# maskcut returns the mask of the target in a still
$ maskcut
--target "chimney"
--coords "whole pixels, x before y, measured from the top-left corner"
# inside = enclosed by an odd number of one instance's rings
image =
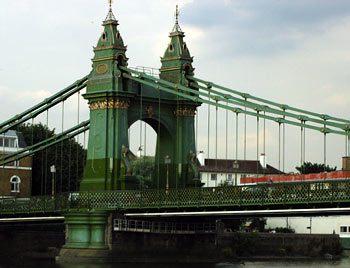
[[[341,158],[343,159],[342,164],[342,170],[350,170],[350,157],[348,156],[346,157]]]
[[[260,164],[265,170],[266,168],[266,155],[263,153],[261,153],[260,158]]]
[[[197,158],[201,166],[205,165],[204,160],[204,151],[199,151],[199,155],[198,153]]]

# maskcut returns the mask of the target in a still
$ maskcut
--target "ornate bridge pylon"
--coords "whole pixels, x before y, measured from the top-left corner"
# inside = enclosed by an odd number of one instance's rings
[[[84,97],[88,100],[90,109],[90,130],[87,161],[84,177],[80,185],[80,190],[113,190],[134,189],[137,185],[137,180],[132,174],[132,167],[130,162],[131,152],[129,151],[128,130],[131,125],[138,120],[142,120],[151,126],[157,134],[157,143],[153,183],[156,188],[173,188],[191,186],[195,185],[198,173],[195,163],[195,136],[194,117],[198,103],[177,96],[131,80],[124,78],[120,67],[127,66],[128,59],[126,55],[127,48],[124,43],[118,28],[118,22],[110,9],[103,25],[104,29],[94,50],[93,69],[88,80],[87,91]],[[170,42],[161,60],[160,78],[167,81],[189,87],[190,83],[185,76],[193,74],[194,69],[192,65],[193,59],[184,40],[185,36],[178,23],[178,12],[176,12],[176,23],[170,35]],[[169,163],[165,163],[167,158]]]

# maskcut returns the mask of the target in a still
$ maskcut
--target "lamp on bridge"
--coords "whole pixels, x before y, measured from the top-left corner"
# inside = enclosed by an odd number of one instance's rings
[[[237,186],[237,171],[238,173],[239,164],[237,160],[235,160],[233,164],[233,168],[235,171],[235,178],[234,185]]]
[[[52,174],[52,199],[54,198],[55,192],[55,177],[56,169],[55,165],[53,165],[50,167],[50,171]]]
[[[169,155],[166,155],[165,158],[164,163],[166,164],[167,170],[166,177],[167,179],[166,184],[166,188],[167,192],[169,189],[169,164],[171,164],[171,159]]]

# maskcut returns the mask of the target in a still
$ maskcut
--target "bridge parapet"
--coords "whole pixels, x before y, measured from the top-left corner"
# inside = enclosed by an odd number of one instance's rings
[[[346,204],[350,202],[350,180],[334,180],[332,181],[302,182],[289,184],[287,183],[265,184],[241,186],[231,186],[211,188],[194,188],[159,190],[140,190],[118,191],[96,191],[74,192],[58,194],[52,198],[51,196],[33,197],[25,199],[16,198],[12,199],[0,199],[0,214],[15,214],[49,212],[53,212],[62,213],[74,211],[101,210],[132,210],[145,211],[164,209],[170,209],[177,210],[190,209],[194,210],[203,209],[224,209],[229,207],[239,209],[249,209],[259,206],[263,206],[267,209],[271,207],[284,206],[292,207],[309,206],[337,206],[340,204]]]

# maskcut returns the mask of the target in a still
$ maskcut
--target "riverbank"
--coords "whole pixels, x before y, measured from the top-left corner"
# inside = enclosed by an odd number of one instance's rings
[[[316,259],[339,259],[342,251],[339,237],[335,235],[276,234],[260,233],[196,233],[190,234],[119,232],[112,231],[109,235],[107,250],[78,249],[61,249],[65,242],[65,228],[63,223],[46,223],[40,223],[0,226],[0,238],[2,242],[0,246],[0,257],[8,259],[18,258],[53,259],[57,256],[58,262],[84,262],[109,263],[113,262],[124,263],[144,263],[148,262],[157,263],[173,262],[194,263],[216,263],[222,261],[242,261],[293,260],[304,261]],[[350,253],[345,250],[345,254]]]

